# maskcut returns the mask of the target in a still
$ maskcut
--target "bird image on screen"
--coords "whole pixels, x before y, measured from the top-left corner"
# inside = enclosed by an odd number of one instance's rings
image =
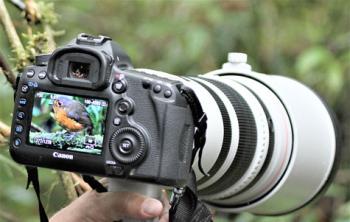
[[[58,124],[65,129],[70,132],[78,132],[87,129],[87,133],[91,135],[92,125],[91,120],[89,115],[84,105],[78,101],[72,100],[68,98],[64,97],[60,97],[55,99],[53,105],[54,117]]]
[[[32,126],[29,135],[29,144],[50,148],[94,154],[98,155],[102,153],[102,149],[105,126],[105,122],[108,104],[105,100],[86,98],[46,92],[37,92],[35,96],[33,109],[32,112]]]

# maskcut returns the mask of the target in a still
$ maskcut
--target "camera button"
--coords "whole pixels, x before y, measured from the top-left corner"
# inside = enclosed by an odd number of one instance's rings
[[[122,100],[122,101],[118,103],[117,107],[118,111],[122,114],[127,114],[131,113],[133,109],[132,105],[129,101],[125,100]]]
[[[126,91],[127,87],[127,86],[126,82],[122,80],[119,80],[114,83],[113,84],[112,88],[114,92],[120,94],[120,93],[124,93]]]
[[[172,96],[172,91],[168,90],[167,89],[164,93],[164,97],[168,98]]]
[[[22,142],[20,138],[16,138],[13,143],[14,146],[16,147],[20,146]]]
[[[121,123],[121,118],[117,117],[115,117],[113,121],[113,123],[115,126],[119,126]]]
[[[126,138],[121,140],[118,146],[119,151],[123,154],[130,154],[133,150],[133,145],[132,141]]]
[[[39,79],[45,79],[47,74],[47,72],[45,71],[40,71],[38,75]]]
[[[15,132],[18,133],[22,133],[23,131],[23,126],[21,125],[16,125],[15,128]]]
[[[153,90],[156,94],[157,93],[161,92],[162,88],[161,85],[158,84],[154,86]]]
[[[27,71],[26,74],[28,78],[32,78],[35,74],[35,71],[32,69],[31,69]]]
[[[27,85],[22,85],[21,90],[22,93],[27,93],[29,90],[29,86]]]
[[[112,166],[111,169],[112,167],[112,171],[114,175],[122,175],[124,171],[124,168],[121,166]]]
[[[19,119],[21,120],[25,118],[25,113],[21,111],[16,113],[18,114],[16,115],[18,119]]]
[[[19,99],[19,103],[21,106],[25,106],[27,103],[27,99],[25,98],[21,98]]]
[[[110,175],[122,175],[124,171],[124,168],[121,166],[116,165],[115,160],[114,162],[113,160],[114,164],[107,164],[106,171],[107,174]]]
[[[143,80],[142,83],[143,88],[145,89],[149,89],[151,86],[151,82],[148,80]]]

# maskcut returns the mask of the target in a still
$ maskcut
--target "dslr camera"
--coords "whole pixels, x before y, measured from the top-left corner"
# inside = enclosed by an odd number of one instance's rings
[[[180,92],[182,86],[181,82],[137,71],[131,69],[130,59],[116,43],[112,42],[110,38],[102,36],[95,37],[84,34],[80,34],[77,38],[64,47],[57,49],[51,55],[37,56],[35,65],[26,68],[20,78],[16,94],[11,145],[11,156],[19,163],[109,177],[120,177],[167,185],[180,185],[186,182],[190,169],[193,141],[193,123],[191,111],[186,99]]]
[[[96,175],[132,179],[141,182],[170,186],[181,186],[186,183],[192,166],[195,173],[199,197],[211,207],[223,212],[235,213],[246,211],[261,215],[278,215],[288,213],[301,208],[319,197],[331,183],[340,161],[340,150],[337,123],[331,111],[319,96],[305,85],[284,76],[262,74],[252,71],[244,53],[230,53],[227,62],[219,69],[199,76],[177,76],[154,70],[133,68],[127,54],[109,38],[101,36],[97,37],[81,34],[67,45],[54,51],[52,55],[38,56],[35,65],[26,68],[19,79],[16,95],[10,149],[12,157],[19,163]],[[195,145],[199,110],[203,110],[206,118],[206,139],[200,152],[195,152]]]

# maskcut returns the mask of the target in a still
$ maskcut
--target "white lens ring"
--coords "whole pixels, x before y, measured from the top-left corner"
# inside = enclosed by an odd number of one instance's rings
[[[205,85],[211,89],[221,100],[223,102],[226,109],[229,114],[230,119],[231,129],[237,129],[235,130],[231,130],[231,136],[230,147],[227,155],[225,160],[222,164],[219,171],[213,175],[210,175],[210,178],[204,183],[207,184],[213,184],[218,181],[229,168],[236,155],[237,150],[238,146],[239,130],[238,119],[235,111],[230,101],[221,90],[212,84],[208,82],[201,79],[196,78],[196,81],[200,82],[201,84]],[[207,132],[207,139],[212,140],[210,139],[216,140],[215,135],[216,134],[212,135]],[[214,157],[205,157],[205,154],[207,147],[203,148],[202,162],[206,158],[212,158]],[[207,187],[203,184],[199,184],[197,189],[202,189]],[[209,149],[213,149],[213,147],[208,147]],[[206,129],[209,130],[209,125]],[[213,128],[217,129],[218,127]],[[203,162],[203,166],[205,162]],[[209,121],[209,116],[208,119]]]
[[[271,76],[253,72],[245,73],[233,69],[227,70],[222,69],[211,72],[211,75],[231,76],[241,76],[260,83],[273,92],[283,105],[288,115],[290,125],[292,130],[291,137],[292,151],[286,168],[282,175],[273,188],[258,199],[241,205],[223,205],[207,202],[208,205],[221,212],[238,213],[244,211],[262,215],[279,215],[289,213],[301,208],[320,195],[320,193],[328,187],[332,176],[336,171],[335,156],[339,154],[336,139],[336,132],[333,120],[325,104],[313,91],[294,80],[281,76]]]
[[[250,108],[252,112],[256,126],[257,131],[256,140],[256,147],[253,158],[248,168],[241,178],[229,187],[229,188],[217,193],[208,195],[200,195],[204,199],[210,200],[222,198],[233,195],[239,192],[249,185],[253,181],[260,171],[263,165],[268,152],[269,140],[269,128],[265,112],[259,101],[257,99],[249,90],[240,84],[236,82],[231,79],[226,79],[219,77],[211,76],[213,77],[205,77],[209,79],[214,79],[223,83],[230,87],[232,87],[236,92],[242,96]]]
[[[257,81],[250,78],[242,77],[244,76],[231,75],[231,76],[220,77],[235,80],[244,85],[253,91],[265,105],[266,108],[270,114],[270,118],[272,119],[274,130],[274,144],[272,156],[269,165],[263,174],[253,186],[239,194],[225,199],[212,201],[215,203],[234,206],[235,205],[244,205],[248,203],[251,203],[263,196],[272,189],[283,175],[288,164],[292,150],[292,131],[288,115],[283,105],[274,93],[264,85]],[[235,210],[230,212],[236,212]]]
[[[190,79],[186,80],[183,83],[194,91],[201,105],[207,116],[207,133],[206,142],[203,148],[203,152],[201,162],[201,164],[205,172],[208,173],[215,163],[220,153],[223,141],[223,137],[224,131],[223,123],[219,108],[216,102],[210,93],[198,83]],[[204,176],[200,171],[198,165],[198,155],[197,155],[192,166],[198,180]],[[236,149],[238,148],[234,148],[233,151]]]

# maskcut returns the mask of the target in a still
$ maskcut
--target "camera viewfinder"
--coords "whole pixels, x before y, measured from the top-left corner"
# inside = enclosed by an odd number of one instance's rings
[[[90,70],[90,65],[89,63],[75,62],[71,62],[73,61],[69,62],[69,67],[68,71],[69,73],[69,77],[80,79],[88,79],[89,74]]]

